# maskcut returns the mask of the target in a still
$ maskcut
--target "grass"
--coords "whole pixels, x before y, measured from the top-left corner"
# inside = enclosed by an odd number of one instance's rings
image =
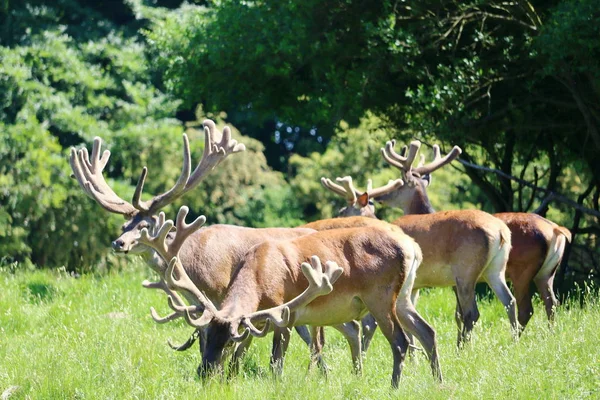
[[[439,384],[432,379],[427,360],[419,354],[405,363],[399,390],[390,389],[391,355],[388,344],[378,332],[366,357],[363,376],[352,375],[349,350],[340,334],[328,328],[325,356],[331,370],[326,379],[317,371],[307,371],[309,349],[297,336],[293,337],[286,359],[284,375],[280,378],[271,377],[268,365],[271,342],[269,337],[254,341],[238,375],[228,379],[215,377],[203,383],[194,373],[200,360],[197,347],[184,353],[171,351],[166,344],[167,339],[183,342],[193,330],[180,321],[157,326],[147,312],[152,305],[164,313],[168,310],[162,293],[141,288],[141,281],[151,274],[145,266],[136,265],[120,273],[103,276],[85,275],[75,279],[63,273],[44,271],[10,273],[0,270],[0,395],[9,388],[17,386],[10,399],[116,398],[169,399],[239,399],[243,398],[304,399],[310,398],[349,399],[398,398],[516,398],[575,399],[600,398],[600,301],[591,298],[585,307],[560,307],[554,329],[548,328],[540,301],[535,304],[536,313],[519,342],[512,341],[506,316],[497,299],[480,301],[481,318],[475,329],[473,342],[460,352],[455,349],[456,331],[453,315],[454,297],[451,290],[431,290],[421,295],[418,308],[422,314],[436,329],[445,383]]]

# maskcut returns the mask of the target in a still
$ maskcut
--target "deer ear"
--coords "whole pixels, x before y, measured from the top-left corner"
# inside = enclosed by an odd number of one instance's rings
[[[368,192],[365,192],[357,198],[357,202],[361,208],[362,208],[368,205],[369,203],[369,196]]]

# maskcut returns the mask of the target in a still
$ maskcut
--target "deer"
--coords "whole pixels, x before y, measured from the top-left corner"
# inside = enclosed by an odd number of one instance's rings
[[[413,303],[417,303],[418,289],[426,287],[437,287],[456,286],[457,308],[461,312],[455,315],[458,326],[457,346],[461,347],[471,339],[471,333],[475,324],[479,318],[479,313],[475,299],[475,284],[480,281],[486,281],[505,307],[513,334],[519,330],[516,313],[515,300],[506,284],[504,275],[511,244],[511,234],[505,223],[487,213],[476,210],[464,210],[418,215],[406,215],[392,222],[415,240],[423,250],[423,261],[417,273],[413,288]],[[355,189],[351,177],[337,178],[338,184],[326,178],[321,179],[323,186],[346,199],[348,204],[341,212],[340,216],[363,215],[356,223],[365,226],[364,215],[375,219],[374,208],[364,201],[370,199],[369,190],[376,194],[381,192],[372,189],[372,182],[368,182],[368,191],[361,193]],[[374,318],[368,317],[363,320],[363,340],[362,346],[365,352],[369,345],[376,328]],[[405,185],[396,184],[395,189],[386,191],[379,196],[384,197],[401,190]],[[363,202],[356,201],[362,197]],[[386,187],[392,186],[391,181]],[[347,218],[340,218],[341,222]]]
[[[127,221],[122,226],[122,234],[112,242],[112,249],[118,253],[143,255],[148,265],[162,277],[159,282],[145,282],[143,287],[162,290],[171,295],[162,278],[168,266],[156,251],[140,242],[141,230],[146,229],[152,232],[164,224],[165,214],[159,211],[197,186],[211,170],[215,168],[228,156],[245,150],[245,145],[231,138],[231,130],[227,126],[220,133],[213,121],[207,120],[203,121],[205,141],[204,154],[192,172],[189,141],[187,135],[183,133],[183,164],[181,174],[171,189],[146,201],[140,200],[148,171],[145,166],[142,170],[132,200],[128,202],[117,195],[106,182],[103,173],[111,154],[109,150],[101,151],[102,138],[94,137],[91,155],[85,147],[80,149],[70,148],[70,163],[74,176],[86,195],[97,202],[104,209],[112,213],[123,215]],[[191,280],[218,305],[223,299],[235,268],[250,248],[267,239],[290,238],[313,233],[312,229],[298,228],[269,228],[257,229],[218,224],[195,231],[181,246],[179,258]],[[176,350],[181,351],[189,349],[199,337],[201,353],[203,349],[203,331],[197,331],[182,345],[169,345]],[[181,317],[180,313],[172,313],[166,317],[160,317],[154,310],[150,316],[158,323],[165,323]],[[307,328],[298,326],[297,330],[305,343],[310,344],[310,337]],[[245,349],[241,346],[236,354],[238,358]],[[276,336],[274,343],[283,339]]]
[[[403,328],[420,339],[429,357],[433,376],[442,382],[442,377],[434,329],[419,315],[412,303],[410,296],[414,280],[422,258],[419,246],[400,229],[388,224],[361,228],[333,229],[291,239],[267,240],[250,250],[236,269],[220,307],[214,305],[188,276],[178,257],[179,245],[206,220],[201,216],[190,224],[185,223],[187,209],[183,206],[178,214],[174,238],[170,241],[166,238],[173,227],[173,221],[165,221],[153,234],[146,228],[141,230],[140,241],[153,249],[165,260],[171,257],[165,276],[166,286],[173,292],[168,301],[171,308],[184,315],[186,322],[197,329],[207,329],[207,343],[198,372],[202,378],[220,369],[224,350],[234,343],[242,343],[252,337],[264,337],[272,328],[275,332],[297,325],[325,326],[339,324],[357,319],[369,312],[378,323],[391,346],[393,357],[392,386],[397,388],[408,344]],[[186,306],[176,292],[190,293],[194,299]],[[314,336],[311,348],[314,355],[319,347],[318,339]],[[279,349],[283,356],[288,345],[285,341]],[[329,260],[323,269],[320,259]]]
[[[522,333],[533,314],[531,283],[535,284],[543,301],[549,322],[553,321],[558,302],[553,291],[554,276],[562,258],[566,244],[571,242],[571,234],[568,229],[534,213],[512,212],[495,213],[493,216],[504,222],[510,228],[512,245],[506,268],[506,278],[512,282],[518,310],[518,320]],[[431,174],[458,157],[461,151],[456,145],[443,159],[438,145],[433,145],[433,161],[425,166],[423,154],[417,168],[411,167],[421,144],[419,141],[412,141],[407,157],[400,156],[394,151],[395,141],[388,141],[381,151],[384,158],[390,165],[399,169],[405,181],[409,184],[394,191],[389,191],[382,195],[376,194],[371,198],[383,204],[394,207],[401,207],[405,214],[425,214],[434,212],[427,195],[427,189],[432,182]]]

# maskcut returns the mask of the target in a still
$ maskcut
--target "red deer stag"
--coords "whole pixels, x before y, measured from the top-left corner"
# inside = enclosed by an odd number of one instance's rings
[[[245,146],[232,139],[230,129],[226,126],[220,134],[217,129],[213,121],[204,120],[205,145],[203,158],[191,173],[191,157],[187,135],[183,134],[183,165],[181,175],[172,189],[147,201],[141,201],[141,195],[148,169],[143,169],[131,203],[122,199],[109,187],[102,174],[110,156],[110,151],[106,150],[101,154],[101,138],[95,137],[90,158],[87,149],[71,149],[70,163],[75,177],[86,194],[108,211],[123,215],[127,220],[122,229],[122,234],[111,244],[116,252],[145,254],[147,263],[163,277],[167,264],[151,249],[139,242],[141,230],[145,228],[155,233],[157,226],[164,224],[164,213],[157,214],[159,209],[171,203],[198,185],[208,173],[229,155],[246,150]],[[195,232],[189,239],[182,243],[179,257],[192,281],[217,304],[221,303],[235,267],[251,247],[267,239],[290,238],[315,232],[309,229],[268,228],[256,229],[225,225],[214,225]],[[196,331],[184,345],[175,347],[179,350],[184,350],[190,347],[201,332]],[[181,314],[174,313],[165,318],[159,318],[154,312],[153,317],[157,322],[162,323],[178,318]],[[163,282],[145,285],[167,291]],[[309,345],[310,337],[305,329],[298,332]],[[275,342],[281,338],[274,338]],[[240,347],[239,352],[245,350]]]
[[[235,272],[219,309],[197,288],[175,256],[171,261],[165,276],[169,289],[193,294],[195,298],[191,306],[181,306],[180,298],[169,298],[170,306],[185,315],[187,322],[197,328],[207,328],[207,342],[199,372],[203,376],[219,367],[224,349],[233,342],[246,340],[248,335],[265,336],[273,324],[276,331],[297,325],[323,326],[340,324],[359,318],[368,312],[373,315],[391,345],[394,359],[392,378],[392,386],[397,387],[408,344],[407,338],[401,326],[421,340],[429,356],[433,375],[442,380],[434,331],[422,318],[413,307],[410,296],[415,275],[421,259],[420,247],[399,229],[389,226],[330,230],[287,240],[268,240],[251,249]],[[167,221],[156,235],[150,235],[146,229],[142,230],[140,241],[166,257],[176,253],[177,247],[170,248],[165,240],[174,223]],[[197,229],[204,220],[198,219],[188,226],[184,223],[185,209],[178,216],[178,228],[171,243],[182,241],[176,237],[181,231],[186,236],[191,229]],[[319,259],[336,261],[327,264],[323,273]],[[313,340],[313,352],[319,347],[318,340]],[[285,342],[281,348],[282,358],[287,346]],[[332,292],[330,284],[335,280],[335,288]],[[312,268],[307,264],[306,260],[312,260]],[[316,297],[331,292],[328,296]]]
[[[469,211],[453,211],[422,215],[407,215],[392,222],[398,226],[419,244],[423,252],[423,262],[418,271],[414,284],[413,303],[417,300],[418,289],[425,287],[434,287],[457,286],[457,306],[462,312],[457,318],[459,325],[457,345],[460,346],[469,339],[474,325],[479,318],[479,314],[475,300],[475,286],[478,281],[487,281],[505,307],[514,333],[518,328],[514,298],[506,285],[504,274],[510,247],[510,231],[502,221],[482,211],[473,210]],[[361,204],[350,204],[351,198],[370,197],[368,192],[360,193],[354,188],[351,177],[337,178],[342,185],[338,185],[327,179],[321,180],[327,189],[336,188],[335,192],[349,199],[349,206],[343,209],[344,215],[363,214],[375,218],[373,209],[361,210]],[[368,317],[363,322],[364,339],[363,350],[367,349],[376,327],[373,319]],[[385,196],[396,191],[401,191],[406,184],[391,191],[387,190],[380,196]],[[365,225],[364,218],[357,220],[358,224]],[[346,218],[340,218],[342,225]],[[380,188],[373,192],[380,193]],[[392,187],[391,183],[385,187]],[[313,225],[314,230],[319,227]]]
[[[552,287],[555,273],[560,262],[567,242],[571,242],[571,234],[569,230],[533,213],[518,213],[511,212],[492,214],[497,218],[506,223],[511,232],[512,247],[506,269],[506,278],[512,282],[518,310],[518,319],[522,329],[526,326],[533,314],[530,286],[533,281],[540,292],[549,320],[552,321],[557,303]],[[426,190],[431,183],[431,174],[457,157],[461,150],[455,146],[449,154],[442,158],[439,146],[433,145],[433,162],[423,166],[424,156],[416,168],[411,167],[421,142],[412,141],[407,158],[394,152],[395,142],[390,140],[382,150],[382,154],[387,162],[400,170],[407,185],[382,195],[375,194],[372,199],[390,206],[402,208],[406,214],[425,214],[434,212],[427,195]]]

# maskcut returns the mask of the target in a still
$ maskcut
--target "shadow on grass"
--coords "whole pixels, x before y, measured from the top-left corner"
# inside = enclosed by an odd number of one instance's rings
[[[50,284],[46,283],[38,282],[31,282],[24,285],[22,289],[23,291],[23,296],[27,299],[29,303],[36,304],[43,302],[50,302],[54,300],[59,293],[58,289],[54,286]]]

